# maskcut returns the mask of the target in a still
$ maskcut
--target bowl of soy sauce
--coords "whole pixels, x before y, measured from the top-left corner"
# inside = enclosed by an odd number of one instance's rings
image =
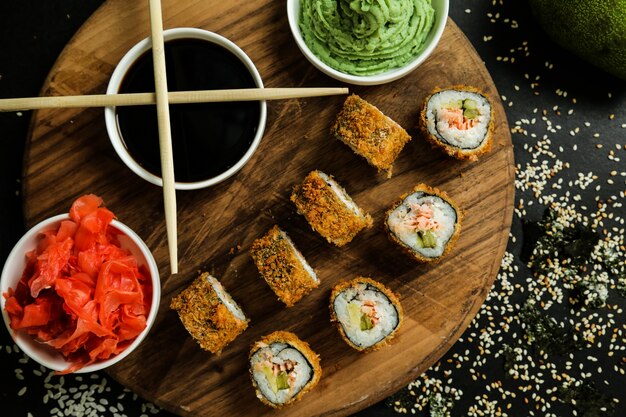
[[[249,161],[261,141],[266,123],[267,109],[265,101],[247,101],[245,102],[170,104],[170,120],[176,189],[183,190],[199,189],[214,185],[232,176]],[[263,88],[263,83],[258,71],[248,56],[236,44],[216,33],[194,28],[175,28],[164,31],[165,55],[168,85],[168,91],[185,91],[253,88]],[[105,107],[105,121],[108,134],[114,149],[125,164],[140,177],[156,185],[162,186],[158,130],[156,106],[152,105]],[[118,64],[111,77],[106,94],[116,94],[154,92],[154,79],[151,40],[146,38],[131,48]]]

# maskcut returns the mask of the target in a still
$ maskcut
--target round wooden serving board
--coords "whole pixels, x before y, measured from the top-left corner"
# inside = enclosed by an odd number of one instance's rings
[[[119,160],[107,138],[102,109],[60,109],[35,112],[26,153],[23,190],[25,216],[29,226],[54,214],[67,212],[73,200],[84,193],[100,194],[122,222],[134,229],[152,250],[160,269],[163,294],[157,321],[141,347],[109,371],[112,376],[147,399],[181,415],[345,415],[357,411],[395,392],[438,360],[459,337],[480,308],[497,273],[507,243],[513,207],[514,162],[510,133],[498,93],[480,57],[451,19],[433,56],[409,76],[385,86],[349,87],[407,129],[413,137],[396,161],[393,178],[387,179],[329,134],[329,129],[344,100],[344,96],[268,102],[268,123],[263,141],[250,162],[230,180],[209,189],[178,193],[180,274],[170,277],[161,189],[138,178]],[[238,44],[255,62],[267,87],[336,86],[341,84],[323,75],[303,58],[289,33],[284,1],[163,0],[164,27],[197,27],[220,33]],[[149,33],[148,3],[143,0],[109,0],[91,17],[63,51],[44,86],[42,96],[103,93],[113,69],[125,52]],[[421,102],[433,87],[467,83],[483,89],[495,102],[495,142],[493,150],[475,163],[456,161],[429,147],[416,128]],[[445,190],[466,213],[461,234],[454,250],[440,264],[419,265],[407,257],[387,239],[383,230],[383,214],[394,200],[420,182]],[[328,298],[333,284],[359,275],[369,276],[384,283],[400,295],[407,319],[392,345],[373,353],[361,354],[347,347],[329,321]],[[257,401],[247,373],[248,348],[257,338],[276,330],[292,330],[321,356],[323,375],[319,385],[296,404],[275,412]],[[208,271],[217,276],[251,319],[250,327],[217,357],[199,349],[169,306],[171,298],[197,276],[198,271]],[[334,175],[358,204],[372,215],[375,224],[342,249],[330,245],[310,229],[289,200],[291,188],[315,168]],[[284,308],[258,274],[248,252],[251,242],[277,223],[287,231],[318,274],[323,284],[291,309]]]

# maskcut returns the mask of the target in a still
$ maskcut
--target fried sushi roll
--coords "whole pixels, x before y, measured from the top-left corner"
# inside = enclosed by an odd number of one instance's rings
[[[274,408],[278,408],[296,401],[317,385],[322,373],[319,357],[308,345],[292,333],[284,331],[277,331],[260,339],[251,348],[249,359],[250,364],[249,371],[258,398],[265,404]]]
[[[331,134],[347,145],[357,154],[365,158],[369,164],[375,167],[380,171],[386,171],[391,178],[393,164],[407,142],[411,140],[410,135],[397,123],[383,114],[380,110],[357,95],[352,94],[347,98],[341,111],[338,115],[335,122],[331,128]]]
[[[481,155],[487,152],[491,149],[494,124],[493,107],[486,95],[476,88],[467,86],[454,86],[447,89],[436,89],[431,95],[426,98],[421,114],[421,128],[424,135],[431,144],[441,149],[449,155],[458,159],[468,159],[474,161]]]
[[[424,184],[418,184],[412,192],[404,195],[386,213],[385,227],[390,239],[397,244],[410,256],[420,262],[427,262],[438,261],[451,250],[460,232],[461,227],[462,215],[459,209],[445,193]]]
[[[289,236],[277,226],[273,226],[265,236],[254,241],[250,250],[251,255],[260,274],[278,297],[288,308],[292,306],[313,289],[319,286],[319,280],[315,272],[295,246]]]
[[[353,348],[360,351],[373,351],[389,343],[398,330],[403,320],[403,311],[398,297],[390,290],[380,283],[366,277],[358,277],[353,280],[337,284],[332,291],[330,301],[330,307],[331,321],[336,323],[338,329],[343,339]]]
[[[339,247],[349,243],[363,228],[372,226],[372,218],[358,207],[343,188],[330,176],[320,171],[315,170],[308,174],[303,183],[294,187],[290,200],[296,205],[298,212],[304,216],[312,228],[329,242]]]
[[[189,333],[198,343],[202,349],[217,354],[247,328],[249,321],[240,307],[224,289],[218,280],[207,273],[203,273],[194,280],[188,287],[172,299],[170,307],[178,312],[179,318]]]

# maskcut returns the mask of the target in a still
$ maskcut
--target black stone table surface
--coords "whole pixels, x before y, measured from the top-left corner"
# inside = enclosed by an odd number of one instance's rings
[[[626,416],[626,320],[624,316],[626,285],[624,270],[624,204],[626,189],[626,83],[593,67],[553,44],[538,26],[525,0],[452,0],[450,15],[471,41],[488,68],[502,97],[512,133],[517,169],[515,211],[509,244],[497,281],[475,320],[442,360],[391,398],[360,412],[359,416],[390,416],[406,413],[424,416]],[[0,416],[110,416],[171,415],[117,384],[104,373],[56,376],[27,358],[13,343],[4,327],[0,333]],[[103,0],[0,1],[0,98],[37,96],[49,69],[69,39]],[[21,188],[22,158],[31,112],[0,113],[0,265],[25,230],[22,212]],[[552,217],[542,224],[537,223],[551,206]]]

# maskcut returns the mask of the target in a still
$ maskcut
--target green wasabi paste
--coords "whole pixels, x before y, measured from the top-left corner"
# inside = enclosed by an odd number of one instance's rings
[[[354,75],[372,75],[403,66],[415,58],[421,51],[434,22],[434,10],[431,5],[431,0],[302,0],[299,25],[304,41],[315,55],[334,69]]]

